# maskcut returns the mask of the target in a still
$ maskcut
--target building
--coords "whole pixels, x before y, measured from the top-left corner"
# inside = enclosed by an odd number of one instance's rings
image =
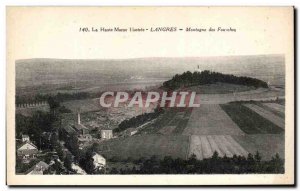
[[[22,142],[30,142],[30,139],[28,135],[22,135]]]
[[[38,152],[38,151],[37,147],[32,143],[30,142],[26,142],[20,146],[17,150],[17,154],[18,158],[21,158],[23,163],[27,163],[31,161],[29,160],[35,159]]]
[[[79,149],[83,149],[86,142],[89,142],[93,140],[93,138],[89,131],[89,128],[88,128],[82,124],[81,125],[80,113],[77,113],[77,120],[75,120],[75,124],[69,121],[65,121],[67,122],[63,124],[63,129],[62,136],[64,136],[64,139],[68,140],[67,139],[72,136],[76,136],[78,139],[79,145]]]
[[[77,124],[76,122],[74,128],[80,136],[81,135],[89,134],[89,129],[82,124],[81,125],[80,113],[78,113],[77,116]]]
[[[64,134],[64,136],[68,137],[69,136],[73,134],[76,134],[76,131],[75,130],[71,125],[67,124],[63,126]]]
[[[101,139],[109,139],[113,138],[113,133],[112,129],[103,129],[101,130],[100,131]]]
[[[130,136],[131,136],[137,133],[138,131],[134,128],[129,128],[125,130],[125,135]]]
[[[94,152],[92,156],[93,160],[93,162],[95,169],[101,169],[105,167],[106,163],[106,159],[101,155],[95,152]]]
[[[80,142],[90,141],[92,140],[92,136],[89,133],[89,129],[82,124],[81,125],[80,114],[79,112],[77,115],[77,123],[76,121],[75,125],[71,124],[65,124],[63,128],[65,133],[66,133],[67,137],[73,134],[77,135],[78,138]]]
[[[92,135],[88,134],[83,134],[85,135],[79,135],[78,138],[79,142],[81,142],[92,141],[93,139]]]
[[[42,161],[39,162],[28,170],[25,174],[28,175],[43,175],[44,171],[46,171],[49,167],[50,166],[46,163]]]

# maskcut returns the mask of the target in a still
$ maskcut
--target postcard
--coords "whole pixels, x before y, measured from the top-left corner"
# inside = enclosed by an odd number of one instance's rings
[[[288,7],[52,7],[29,7],[11,6],[6,8],[7,14],[7,127],[7,185],[107,185],[112,186],[133,185],[145,186],[158,185],[170,186],[183,185],[294,185],[295,148],[294,57],[294,7]]]

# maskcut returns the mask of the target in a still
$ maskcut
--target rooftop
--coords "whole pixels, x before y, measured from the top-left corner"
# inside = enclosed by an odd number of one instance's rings
[[[26,171],[25,174],[30,174],[28,173],[37,174],[41,174],[38,172],[48,169],[49,165],[43,161],[39,161],[39,162]]]
[[[82,124],[75,124],[74,128],[77,130],[86,129],[88,130],[89,129]]]

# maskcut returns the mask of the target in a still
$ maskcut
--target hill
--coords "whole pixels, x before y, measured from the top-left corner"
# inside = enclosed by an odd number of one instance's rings
[[[242,77],[240,77],[232,75],[219,73],[217,72],[213,72],[206,70],[205,71],[199,72],[193,72],[188,71],[181,74],[180,75],[176,74],[172,79],[167,81],[163,83],[163,87],[172,90],[174,90],[180,87],[186,87],[198,85],[213,84],[219,82],[226,83],[243,85],[248,86],[252,86],[256,88],[262,87],[263,88],[268,88],[268,84],[265,82],[261,80],[249,77],[240,76]]]
[[[49,59],[41,58],[16,60],[16,86],[20,87],[55,84],[61,84],[76,83],[77,85],[81,83],[93,83],[93,86],[110,83],[144,81],[148,82],[152,80],[162,79],[162,81],[169,79],[176,74],[186,71],[195,71],[198,66],[200,70],[209,70],[224,73],[228,73],[240,76],[247,76],[257,78],[261,80],[268,81],[273,85],[284,85],[284,56],[280,55],[257,55],[253,56],[200,57],[170,58],[143,58],[121,59],[84,59],[80,60],[70,59]]]

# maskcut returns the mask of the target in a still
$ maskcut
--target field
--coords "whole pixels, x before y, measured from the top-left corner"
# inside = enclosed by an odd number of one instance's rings
[[[226,83],[222,83],[218,82],[219,83],[205,85],[193,86],[184,89],[188,89],[190,91],[194,91],[198,94],[224,94],[236,92],[242,92],[256,89],[253,87],[246,86],[233,84]]]
[[[211,157],[216,150],[219,156],[224,156],[231,157],[234,155],[247,157],[248,153],[254,154],[258,151],[261,155],[263,160],[270,160],[277,152],[281,158],[284,158],[284,134],[262,134],[260,135],[238,135],[240,136],[232,135],[234,136],[226,135],[199,136],[193,135],[191,136],[190,145],[189,156],[195,154],[198,160]]]
[[[99,99],[86,99],[82,100],[75,100],[63,102],[60,104],[62,105],[69,109],[74,113],[77,113],[80,108],[80,112],[85,113],[83,112],[97,111],[101,110],[100,103],[99,104]]]
[[[164,127],[158,131],[160,133],[165,135],[169,135],[172,134],[176,127],[177,126],[166,126]]]
[[[184,135],[243,135],[244,133],[240,129],[231,119],[221,108],[219,105],[207,104],[203,104],[198,108],[194,108],[191,115],[187,125],[187,127],[183,132]]]
[[[231,157],[234,155],[240,156],[238,155],[245,156],[245,158],[248,154],[248,152],[242,147],[229,135],[213,135],[203,136],[191,135],[189,155],[195,154],[197,158],[197,159],[202,160],[202,159],[211,157],[215,151],[217,152],[219,156],[223,156],[225,155],[229,157]]]
[[[285,109],[284,106],[276,103],[265,103],[262,105],[265,105],[279,112],[284,113]]]
[[[20,114],[24,116],[30,117],[34,116],[33,115],[36,111],[40,111],[49,112],[50,110],[50,109],[49,105],[41,105],[36,107],[20,108],[16,108],[16,114]]]
[[[229,102],[240,101],[252,101],[250,100],[257,101],[263,101],[276,100],[279,98],[284,98],[285,94],[284,90],[273,89],[259,88],[258,89],[246,91],[244,92],[233,92],[225,94],[201,94],[200,97],[200,103],[205,104],[224,104]]]
[[[160,158],[167,156],[185,159],[189,157],[194,153],[199,160],[211,157],[215,151],[221,156],[243,156],[247,157],[248,153],[254,154],[258,151],[262,155],[263,159],[269,160],[277,153],[284,159],[284,130],[282,124],[284,128],[284,106],[274,102],[253,102],[250,104],[241,103],[211,104],[201,104],[199,108],[167,108],[160,116],[141,127],[136,135],[128,137],[122,137],[101,142],[98,147],[99,152],[109,159],[114,158],[125,161],[129,158],[135,159],[146,158],[150,157],[154,155]],[[120,108],[113,108],[109,111],[104,110],[97,106],[97,99],[79,100],[62,103],[74,112],[79,108],[86,113],[82,113],[82,121],[88,126],[93,126],[90,122],[97,123],[97,127],[103,125],[108,120],[110,126],[117,126],[122,120],[127,119],[133,114],[138,114],[140,113],[124,107]],[[252,94],[260,93],[265,90],[251,90]],[[240,96],[246,96],[248,93],[239,92]],[[274,119],[282,122],[281,124],[274,122]]]
[[[284,119],[277,116],[271,112],[264,109],[264,108],[257,106],[259,105],[251,104],[244,104],[244,105],[252,110],[264,118],[268,120],[279,127],[283,128],[284,130],[285,124]]]
[[[250,109],[241,103],[230,103],[222,105],[210,104],[203,104],[198,108],[180,110],[174,108],[168,109],[156,119],[145,125],[138,134],[130,137],[114,139],[104,142],[99,145],[99,152],[103,154],[109,158],[116,157],[122,160],[129,158],[137,159],[154,155],[159,157],[170,156],[174,158],[186,158],[194,154],[199,160],[211,157],[215,150],[221,156],[243,156],[247,157],[249,153],[255,154],[257,151],[262,155],[263,159],[270,159],[277,153],[284,158],[284,129],[277,126],[254,111]],[[263,104],[259,102],[255,104]]]
[[[129,158],[138,159],[143,157],[145,158],[150,157],[154,155],[162,159],[165,156],[171,156],[175,158],[180,158],[184,159],[188,156],[189,140],[189,136],[175,135],[170,136],[164,135],[149,135],[143,136],[143,135],[124,138],[113,139],[101,143],[98,147],[99,152],[103,154],[108,158],[116,157],[124,160]]]
[[[277,134],[282,133],[285,131],[284,130],[271,122],[267,120],[260,115],[248,108],[239,103],[228,103],[230,104],[225,104],[221,105],[222,108],[230,117],[240,128],[243,131],[247,134]]]
[[[167,108],[164,113],[159,116],[153,123],[150,123],[144,127],[142,131],[139,133],[144,134],[154,133],[157,134],[182,134],[182,133],[186,127],[189,119],[189,117],[191,114],[191,109],[187,108]]]
[[[262,155],[263,159],[271,159],[277,152],[284,159],[284,128],[284,106],[275,101],[256,101],[249,104],[236,102],[227,104],[228,100],[238,99],[247,100],[254,98],[266,100],[274,99],[272,96],[282,93],[263,89],[257,89],[244,92],[240,88],[240,92],[237,91],[225,94],[221,94],[222,89],[218,94],[200,95],[200,99],[203,101],[199,108],[166,108],[162,114],[138,128],[138,133],[129,137],[120,137],[105,141],[101,141],[98,146],[98,151],[108,159],[116,158],[120,161],[125,161],[129,158],[135,159],[146,158],[150,157],[154,155],[160,158],[167,156],[185,159],[194,154],[199,160],[211,157],[215,151],[221,156],[246,156],[250,153],[254,154],[258,151]],[[87,100],[76,100],[62,103],[68,108],[75,112],[80,108],[82,115],[82,122],[89,127],[96,127],[100,128],[103,126],[116,127],[122,121],[142,113],[131,108],[122,107],[106,110],[100,107],[97,99],[89,99]],[[219,102],[226,103],[220,105]]]
[[[283,105],[276,103],[262,103],[258,106],[260,106],[269,111],[282,118],[285,118],[285,107]]]
[[[263,160],[270,160],[277,152],[281,158],[285,158],[284,151],[284,147],[285,143],[284,138],[284,134],[257,134],[255,135],[234,136],[232,137],[243,147],[249,152],[255,154],[257,150],[261,155]]]

